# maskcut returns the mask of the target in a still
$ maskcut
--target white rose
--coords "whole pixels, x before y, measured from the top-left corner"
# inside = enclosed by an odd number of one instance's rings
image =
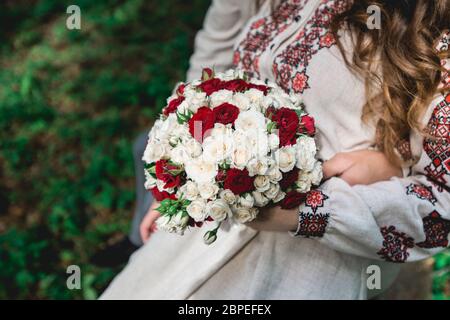
[[[168,145],[160,143],[149,143],[147,145],[143,155],[142,160],[148,164],[155,162],[166,156],[170,148]]]
[[[165,182],[159,179],[157,179],[156,182],[156,187],[157,187],[159,191],[165,191],[169,193],[173,193],[174,192],[174,188],[165,188]]]
[[[258,207],[262,207],[266,206],[269,202],[270,200],[266,197],[263,194],[263,193],[257,191],[253,191],[252,194],[252,195],[254,199],[254,205]]]
[[[242,130],[246,132],[249,130],[264,130],[265,128],[265,124],[266,120],[263,114],[260,112],[252,110],[248,110],[248,111],[241,112],[238,117],[235,121],[235,128],[238,129]]]
[[[206,138],[203,143],[203,154],[205,158],[211,161],[217,162],[221,162],[226,159],[229,158],[233,150],[233,141],[230,136],[222,135],[217,135],[213,137],[211,136]]]
[[[231,154],[232,167],[237,168],[241,170],[245,168],[249,160],[251,159],[252,155],[251,151],[247,146],[243,145],[235,145]]]
[[[224,220],[229,216],[231,216],[231,210],[229,206],[225,201],[221,199],[219,199],[212,201],[208,202],[206,211],[207,210],[209,212],[209,216],[211,216],[215,221],[219,222]]]
[[[157,138],[160,142],[168,143],[168,141],[170,137],[177,127],[179,126],[176,114],[172,113],[162,122],[161,126],[156,134]]]
[[[271,200],[276,198],[278,194],[280,191],[280,185],[277,183],[271,183],[268,190],[264,192],[264,194],[267,198]]]
[[[260,175],[258,176],[256,176],[254,180],[254,185],[257,191],[262,192],[263,192],[267,191],[270,187],[270,180],[268,176]]]
[[[222,199],[230,205],[235,203],[236,201],[236,196],[232,191],[228,189],[225,189],[221,191],[220,190],[219,197]]]
[[[185,98],[185,100],[189,106],[189,110],[193,112],[194,113],[201,107],[206,105],[207,104],[206,93],[204,92],[197,92],[195,89],[191,88],[185,88],[184,94]]]
[[[206,210],[206,201],[202,199],[198,199],[193,201],[186,207],[186,210],[190,217],[192,217],[196,222],[200,222],[205,220],[206,219],[208,214]]]
[[[310,173],[311,178],[311,183],[315,185],[319,185],[321,182],[323,178],[322,164],[318,161],[317,161],[314,166],[313,170]]]
[[[254,200],[251,194],[249,193],[248,193],[244,195],[239,197],[239,201],[238,201],[241,206],[244,207],[250,208],[254,206]]]
[[[249,98],[250,102],[254,105],[260,105],[264,96],[264,93],[260,90],[253,88],[251,88],[245,92],[246,96]]]
[[[190,180],[189,179],[186,183],[181,186],[179,190],[182,195],[184,199],[186,199],[190,201],[193,201],[197,199],[199,195],[199,191],[196,183]]]
[[[215,198],[219,190],[219,188],[217,184],[208,182],[209,183],[199,183],[198,186],[198,190],[201,197],[206,200]]]
[[[233,93],[232,91],[224,89],[222,89],[211,94],[210,97],[210,106],[213,108],[218,106],[222,104],[223,103],[228,102],[228,103],[232,101]]]
[[[274,102],[274,98],[270,95],[265,95],[267,96],[264,96],[261,102],[261,107],[262,105],[263,110],[265,110],[270,107],[273,106]]]
[[[268,137],[266,133],[266,132],[261,129],[256,129],[252,130],[248,130],[246,132],[245,131],[249,145],[247,148],[251,149],[253,155],[260,157],[265,157],[267,154],[269,150],[269,144]]]
[[[188,177],[192,180],[198,183],[213,182],[216,176],[218,171],[218,167],[216,163],[207,160],[202,157],[197,158],[192,160],[185,164],[185,170]]]
[[[296,182],[296,191],[303,193],[308,192],[311,188],[311,175],[307,172],[301,172],[298,177],[297,181]]]
[[[268,138],[269,144],[269,149],[273,151],[278,149],[279,147],[280,139],[279,141],[279,136],[277,134],[271,133],[273,134],[269,134]]]
[[[177,124],[179,125],[175,125],[172,132],[171,131],[171,136],[177,139],[177,140],[181,140],[186,139],[191,137],[189,130],[189,128],[187,124]]]
[[[191,158],[196,158],[202,154],[202,147],[200,143],[196,140],[192,138],[190,138],[183,141],[183,146],[184,146],[186,151]]]
[[[291,171],[294,167],[296,163],[296,149],[290,146],[286,146],[279,149],[275,152],[275,157],[278,164],[279,169],[283,172],[287,172]]]
[[[244,93],[238,92],[234,94],[234,95],[231,103],[239,108],[241,112],[249,109],[251,104],[250,100]]]
[[[250,176],[260,175],[264,175],[267,173],[268,169],[268,165],[267,158],[253,158],[248,162],[247,167]]]
[[[297,167],[302,170],[309,171],[313,170],[316,161],[315,156],[317,151],[315,141],[313,138],[305,136],[301,136],[297,139],[296,150],[296,155],[297,159],[296,164]]]
[[[187,152],[185,147],[182,145],[177,145],[177,146],[173,148],[170,152],[170,159],[174,162],[179,164],[183,164],[189,161],[190,159],[188,152]]]
[[[276,197],[272,199],[274,203],[275,202],[276,203],[280,201],[285,198],[286,193],[280,190],[276,196],[274,196]]]
[[[251,221],[255,219],[257,215],[258,211],[258,209],[256,208],[236,207],[234,211],[234,218],[240,223],[246,223]]]
[[[145,183],[144,188],[148,190],[151,189],[156,186],[157,180],[158,179],[154,178],[150,173],[148,173],[146,169],[145,172]]]
[[[230,137],[232,135],[233,131],[231,127],[231,124],[226,125],[219,123],[215,123],[214,126],[215,127],[211,130],[210,135],[211,137],[222,136]]]

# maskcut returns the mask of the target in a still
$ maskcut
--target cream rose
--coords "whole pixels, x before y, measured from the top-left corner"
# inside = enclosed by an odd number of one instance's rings
[[[268,169],[268,165],[267,158],[261,158],[254,158],[249,161],[247,165],[247,169],[248,171],[250,176],[260,175],[264,175],[267,173]]]
[[[280,191],[280,185],[277,183],[271,183],[269,188],[268,190],[264,192],[264,194],[267,198],[271,200],[275,199]]]
[[[188,178],[198,183],[209,183],[213,182],[216,176],[218,171],[218,167],[216,163],[203,158],[202,156],[192,160],[185,164],[185,170]]]
[[[218,222],[225,220],[228,216],[231,216],[231,210],[229,206],[225,201],[221,199],[219,199],[212,201],[208,202],[207,207],[207,209],[206,209],[209,214],[209,216]]]
[[[251,194],[249,193],[246,194],[239,197],[239,201],[238,201],[241,206],[244,207],[250,208],[254,206],[254,200]]]
[[[222,104],[223,103],[228,102],[228,103],[232,100],[233,94],[233,92],[229,90],[222,89],[211,94],[210,97],[210,106],[213,108],[218,106]]]
[[[185,200],[186,199],[192,201],[196,200],[199,196],[199,191],[196,183],[190,180],[189,179],[186,183],[181,186],[179,190]]]
[[[312,171],[316,162],[315,156],[316,154],[316,146],[315,141],[312,137],[302,136],[297,139],[296,150],[296,159],[297,157],[296,165],[299,169],[307,171]]]
[[[236,207],[234,211],[234,219],[240,223],[246,223],[251,221],[255,219],[257,215],[258,211],[258,209],[256,208]]]
[[[262,207],[266,206],[269,202],[270,200],[266,197],[263,194],[263,193],[257,191],[253,191],[252,194],[252,195],[254,199],[254,205],[258,207]]]
[[[279,149],[275,152],[275,156],[279,169],[283,172],[287,172],[291,171],[294,167],[296,163],[296,150],[294,147],[286,146]]]
[[[207,218],[208,214],[206,210],[206,201],[202,199],[198,199],[193,201],[186,207],[186,210],[190,217],[192,217],[196,222],[200,222],[205,220]]]
[[[254,185],[257,191],[262,192],[263,192],[267,191],[270,187],[270,178],[267,176],[261,175],[259,175],[255,177],[254,181]]]
[[[199,183],[198,186],[198,190],[201,197],[206,200],[215,198],[219,190],[219,188],[217,184],[213,183]]]
[[[227,203],[230,205],[235,203],[236,201],[236,196],[232,191],[228,189],[225,189],[220,191],[219,196],[222,199]]]
[[[240,113],[238,117],[235,121],[235,128],[239,130],[243,130],[245,132],[249,130],[260,130],[265,127],[265,122],[266,120],[262,113],[252,110],[247,110],[249,111],[244,111]]]

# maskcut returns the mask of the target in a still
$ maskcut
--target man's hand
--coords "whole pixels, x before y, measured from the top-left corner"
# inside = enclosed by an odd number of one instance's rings
[[[402,171],[400,167],[390,163],[386,156],[381,151],[367,150],[358,151],[338,153],[329,160],[324,162],[323,167],[324,177],[329,178],[335,176],[341,178],[351,185],[361,184],[366,185],[381,181],[386,181],[393,177],[402,177]]]

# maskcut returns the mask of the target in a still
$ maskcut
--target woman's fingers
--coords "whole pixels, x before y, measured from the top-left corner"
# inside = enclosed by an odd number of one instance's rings
[[[145,243],[149,238],[152,233],[156,231],[156,224],[155,222],[160,215],[160,213],[159,212],[155,210],[158,205],[155,201],[152,205],[142,221],[140,225],[140,234],[143,242]]]
[[[330,178],[334,176],[339,176],[347,170],[353,163],[349,157],[346,154],[342,153],[338,153],[330,159],[329,160],[324,162],[322,167],[323,169],[324,178],[326,179]]]

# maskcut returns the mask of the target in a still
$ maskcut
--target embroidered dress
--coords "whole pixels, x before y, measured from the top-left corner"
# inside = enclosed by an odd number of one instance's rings
[[[366,288],[367,268],[370,264],[382,267],[382,289],[386,289],[398,270],[400,263],[426,258],[447,246],[450,229],[450,158],[449,151],[450,97],[436,94],[424,120],[431,135],[439,139],[424,139],[415,131],[403,145],[418,162],[411,168],[404,168],[405,176],[367,186],[351,186],[337,177],[324,182],[319,189],[309,193],[299,209],[299,224],[294,236],[284,233],[255,231],[242,225],[224,228],[221,238],[210,246],[202,244],[203,229],[195,229],[181,237],[163,232],[154,233],[146,245],[134,254],[126,268],[116,278],[102,296],[103,299],[365,299],[371,294]],[[376,129],[362,124],[361,117],[365,97],[363,81],[347,68],[330,32],[329,23],[332,16],[345,9],[350,1],[336,0],[286,0],[279,3],[271,15],[269,2],[265,2],[258,12],[254,12],[254,1],[228,0],[215,0],[208,12],[203,29],[198,34],[187,79],[195,78],[204,66],[215,65],[216,69],[223,70],[235,65],[260,78],[277,82],[284,89],[302,94],[309,112],[317,119],[319,154],[323,160],[330,159],[335,153],[372,148]],[[343,32],[341,40],[348,46],[348,38]]]

